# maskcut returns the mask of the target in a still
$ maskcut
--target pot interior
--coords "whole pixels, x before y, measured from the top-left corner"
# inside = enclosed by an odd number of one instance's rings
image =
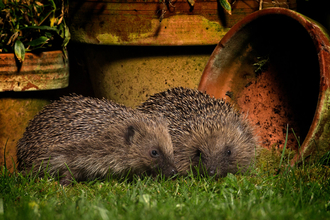
[[[246,114],[255,127],[262,147],[270,148],[274,146],[283,147],[285,142],[288,124],[288,147],[295,149],[303,142],[310,128],[318,102],[320,82],[320,70],[317,52],[313,40],[306,29],[296,20],[289,16],[281,14],[267,14],[237,26],[234,26],[228,36],[221,41],[214,51],[204,71],[199,89],[219,98],[223,98],[231,102],[241,111]]]

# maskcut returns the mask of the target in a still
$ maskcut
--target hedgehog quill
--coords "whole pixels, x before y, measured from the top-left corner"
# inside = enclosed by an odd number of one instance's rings
[[[195,89],[189,89],[178,87],[151,96],[148,100],[138,107],[139,110],[148,114],[159,114],[163,115],[167,118],[169,125],[169,129],[172,139],[174,151],[175,162],[178,170],[181,174],[185,174],[192,168],[195,173],[202,173],[206,172],[207,175],[220,177],[225,176],[229,173],[245,172],[254,161],[257,142],[253,129],[250,125],[246,117],[240,114],[228,103],[222,100],[214,98]]]
[[[177,173],[174,163],[173,147],[165,119],[144,114],[138,111],[105,99],[90,98],[77,95],[63,97],[47,106],[31,120],[17,146],[18,170],[24,174],[32,169],[32,172],[42,177],[46,170],[52,177],[61,176],[60,183],[65,186],[71,183],[72,177],[79,182],[87,180],[104,179],[109,173],[118,176],[149,174],[154,176],[160,172],[168,177]]]

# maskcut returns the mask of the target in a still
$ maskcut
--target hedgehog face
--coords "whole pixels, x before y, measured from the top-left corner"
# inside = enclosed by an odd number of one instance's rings
[[[128,130],[133,130],[128,132],[127,139],[129,144],[131,145],[130,152],[131,159],[128,160],[132,162],[130,166],[137,173],[142,173],[144,172],[150,175],[156,176],[158,174],[162,174],[167,177],[172,176],[177,173],[176,168],[174,164],[174,160],[173,147],[170,136],[166,127],[162,125],[157,126],[152,126],[136,127],[130,126]]]
[[[227,175],[227,173],[236,173],[240,171],[244,172],[251,163],[255,155],[255,140],[250,130],[242,130],[241,128],[234,125],[211,128],[212,129],[205,129],[205,123],[204,126],[200,129],[191,130],[190,132],[183,135],[175,140],[174,144],[175,148],[175,156],[179,171],[187,171],[192,167],[193,172],[205,175],[223,177]]]
[[[150,147],[147,151],[147,155],[145,155],[146,159],[148,160],[147,164],[146,171],[149,175],[155,176],[159,174],[165,175],[165,177],[170,177],[176,174],[177,172],[176,168],[174,164],[174,156],[172,151],[169,155],[168,153],[164,153],[164,146],[161,146],[157,145],[159,146],[154,146]],[[171,147],[171,142],[170,145]]]
[[[255,154],[255,146],[256,144],[252,134],[247,131],[242,131],[240,127],[229,126],[224,128],[219,129],[215,129],[211,134],[206,133],[205,141],[203,146],[201,147],[202,157],[203,164],[208,174],[212,176],[215,175],[218,177],[223,177],[230,173],[245,172],[251,163],[254,158]]]
[[[195,150],[195,155],[192,157],[191,164],[194,167],[195,173],[198,172],[203,175],[209,176],[213,176],[222,177],[226,176],[229,171],[235,173],[237,172],[237,166],[232,166],[233,164],[237,164],[235,156],[236,155],[235,150],[233,145],[229,143],[224,143],[221,137],[213,136],[209,136],[208,139],[198,145],[193,147]],[[235,170],[232,168],[236,168]]]
[[[161,150],[156,150],[158,149],[154,148],[148,152],[153,159],[156,166],[153,167],[153,171],[155,171],[164,175],[166,176],[164,177],[170,177],[176,174],[177,172],[176,168],[174,164],[174,157],[173,152],[171,155],[167,155],[162,152]]]
[[[238,170],[238,162],[236,158],[237,154],[237,153],[234,146],[230,143],[223,143],[219,142],[214,145],[210,146],[209,147],[214,150],[210,152],[209,152],[206,159],[203,164],[208,175],[212,176],[216,175],[218,177],[222,177],[226,176],[228,172],[232,173],[236,173]]]

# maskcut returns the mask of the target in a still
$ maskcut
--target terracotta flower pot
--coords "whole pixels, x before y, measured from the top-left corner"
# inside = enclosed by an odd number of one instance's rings
[[[69,67],[68,60],[64,59],[62,51],[51,51],[38,54],[26,53],[24,61],[22,65],[17,64],[14,54],[4,53],[0,53],[0,164],[4,165],[4,159],[6,159],[7,168],[13,171],[13,161],[16,162],[16,143],[22,136],[28,123],[45,105],[50,103],[51,95],[54,93],[50,90],[67,87],[69,82]],[[37,90],[33,92],[30,91]]]
[[[330,91],[329,87],[330,63],[330,45],[328,36],[323,28],[310,19],[296,12],[280,8],[269,8],[254,13],[246,17],[235,25],[231,29],[218,44],[212,54],[204,71],[199,85],[199,89],[217,97],[226,99],[235,104],[238,109],[246,113],[256,128],[257,133],[260,137],[260,145],[268,149],[273,146],[284,147],[287,125],[289,126],[288,147],[299,151],[291,164],[295,164],[301,156],[320,155],[329,150],[330,136],[329,124],[330,120]]]
[[[15,93],[16,94],[10,94],[0,93],[0,165],[4,165],[5,161],[8,169],[12,171],[14,170],[13,162],[17,163],[16,162],[16,148],[17,142],[22,136],[28,123],[42,108],[44,106],[50,103],[50,100],[44,95],[31,94],[27,95]]]
[[[201,45],[216,44],[233,25],[244,17],[260,8],[259,2],[254,0],[236,1],[232,1],[232,16],[225,12],[222,7],[218,4],[218,0],[210,0],[196,1],[193,7],[185,0],[180,0],[172,1],[173,7],[166,0],[166,6],[157,0],[129,0],[125,1],[111,0],[106,1],[94,0],[82,1],[70,0],[70,10],[71,22],[70,29],[73,41],[85,43],[115,45]],[[264,0],[261,7],[268,7],[272,6],[285,7],[292,9],[296,9],[296,0],[280,0],[276,2],[269,0]],[[164,18],[160,22],[160,17]],[[165,8],[166,13],[163,13]]]
[[[202,72],[213,48],[232,26],[247,15],[259,9],[259,4],[256,0],[236,1],[232,6],[232,16],[225,12],[216,0],[195,1],[195,5],[192,8],[186,0],[173,1],[174,7],[167,5],[165,15],[160,23],[160,18],[164,5],[157,0],[143,0],[139,1],[131,0],[124,1],[110,0],[106,1],[94,0],[83,1],[71,0],[70,5],[70,27],[72,42],[84,44],[75,45],[85,49],[86,68],[89,72],[96,97],[103,97],[133,107],[146,100],[148,96],[175,86],[183,86],[193,88],[197,88]],[[278,6],[296,8],[295,0],[285,0]],[[262,7],[268,7],[271,0],[265,0]]]
[[[26,53],[24,62],[21,64],[16,60],[13,53],[0,53],[0,92],[7,91],[17,91],[40,90],[45,90],[63,88],[67,87],[69,82],[69,68],[68,59],[64,58],[62,51],[58,50],[59,51],[55,51],[43,52],[38,54],[30,53]]]

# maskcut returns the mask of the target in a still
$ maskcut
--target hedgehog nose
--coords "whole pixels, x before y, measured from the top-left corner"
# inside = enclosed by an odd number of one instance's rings
[[[178,173],[176,169],[172,169],[170,173],[171,176],[172,174],[172,176]]]
[[[209,171],[209,173],[212,177],[215,173],[215,169],[214,171],[213,169]]]

